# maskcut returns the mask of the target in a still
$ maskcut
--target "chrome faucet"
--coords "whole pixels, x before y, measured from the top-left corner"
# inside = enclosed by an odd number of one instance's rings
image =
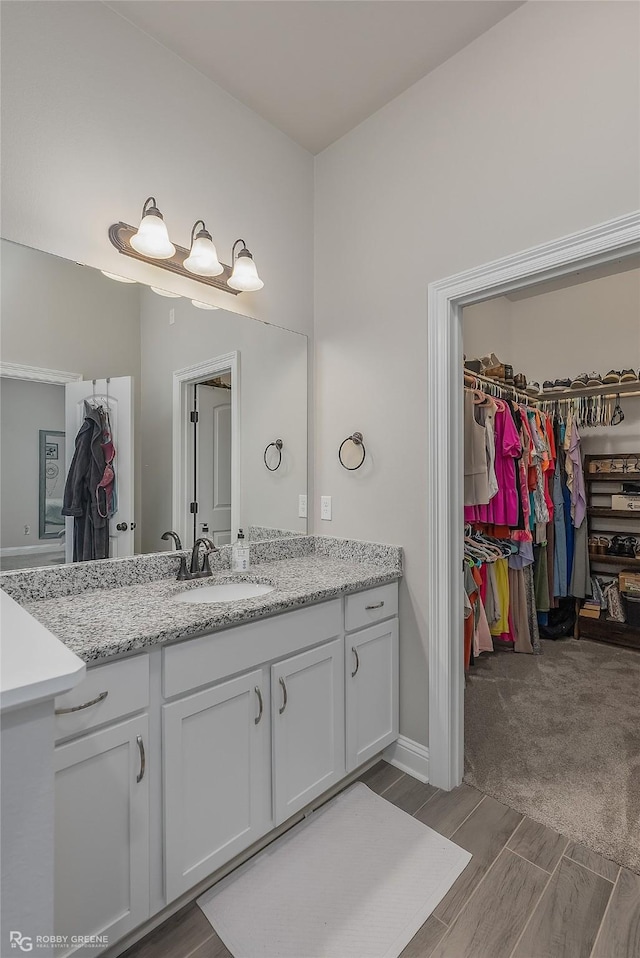
[[[212,571],[210,566],[209,555],[213,552],[219,551],[211,539],[204,537],[200,537],[195,541],[191,556],[190,568],[187,570],[186,559],[183,555],[180,561],[180,566],[177,577],[177,581],[183,581],[212,576]],[[200,570],[200,546],[205,545],[205,550],[202,568]]]

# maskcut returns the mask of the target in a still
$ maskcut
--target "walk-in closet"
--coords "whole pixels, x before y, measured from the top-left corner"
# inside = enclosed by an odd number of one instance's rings
[[[464,594],[465,730],[465,781],[537,821],[633,869],[640,868],[640,734],[637,709],[640,692],[640,261],[629,260],[580,272],[463,309],[464,369]]]

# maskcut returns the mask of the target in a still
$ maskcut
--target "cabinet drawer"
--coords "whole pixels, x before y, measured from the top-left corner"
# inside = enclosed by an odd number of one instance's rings
[[[345,602],[345,631],[351,631],[371,625],[381,620],[398,615],[398,584],[394,582],[373,589],[347,596]]]
[[[242,625],[169,646],[163,650],[163,690],[165,699],[217,682],[222,679],[305,649],[337,636],[342,632],[341,611],[341,600],[336,599],[311,607],[289,612],[246,625]]]
[[[145,653],[137,656],[88,669],[85,678],[75,689],[55,699],[55,730],[56,740],[78,734],[146,708],[149,703],[149,659]],[[77,710],[60,714],[59,710],[76,708],[86,706]]]

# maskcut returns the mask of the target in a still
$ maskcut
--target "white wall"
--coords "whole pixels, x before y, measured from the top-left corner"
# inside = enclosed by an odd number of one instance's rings
[[[638,5],[614,2],[529,2],[316,158],[315,300],[316,404],[316,493],[333,495],[334,520],[320,531],[403,544],[406,550],[406,576],[401,591],[401,732],[426,744],[428,726],[426,605],[426,431],[439,409],[426,409],[427,283],[640,207]],[[367,474],[344,472],[334,458],[340,441],[356,428],[363,431],[372,460]]]
[[[164,299],[145,289],[141,296],[141,418],[143,551],[155,551],[161,547],[160,535],[172,526],[172,412],[174,371],[236,350],[240,351],[241,489],[240,525],[246,529],[250,524],[306,532],[306,520],[297,518],[298,495],[307,491],[307,338],[302,334],[222,311],[206,311],[195,308],[186,300]],[[281,437],[284,443],[282,468],[274,473],[267,472],[262,457],[267,443]],[[175,323],[169,324],[169,310],[174,309]]]
[[[0,544],[2,548],[30,546],[40,544],[61,545],[53,540],[39,538],[39,430],[65,431],[64,406],[64,388],[59,385],[10,379],[2,377],[0,381],[0,398],[2,447],[0,489]],[[63,489],[65,463],[63,439],[58,464],[61,470]],[[24,526],[30,526],[30,535],[24,535]]]
[[[312,191],[313,163],[311,155],[101,2],[24,2],[3,4],[2,17],[2,231],[5,238],[157,285],[308,333],[312,323]],[[137,223],[143,201],[151,194],[156,197],[174,240],[186,246],[194,220],[204,218],[214,237],[222,261],[229,262],[231,243],[241,235],[252,251],[266,287],[258,294],[231,296],[119,255],[108,241],[107,226],[120,220]]]

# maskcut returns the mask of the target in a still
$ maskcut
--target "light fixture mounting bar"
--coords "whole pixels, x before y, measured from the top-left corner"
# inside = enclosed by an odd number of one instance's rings
[[[204,276],[193,273],[184,268],[183,262],[189,256],[190,251],[175,244],[175,253],[172,257],[165,259],[154,259],[138,252],[130,245],[130,239],[136,232],[136,228],[122,222],[109,226],[109,238],[113,246],[122,254],[156,267],[169,271],[193,281],[214,287],[230,294],[237,295],[240,291],[227,285],[227,280],[231,275],[233,267],[223,264],[224,272],[214,277]]]

